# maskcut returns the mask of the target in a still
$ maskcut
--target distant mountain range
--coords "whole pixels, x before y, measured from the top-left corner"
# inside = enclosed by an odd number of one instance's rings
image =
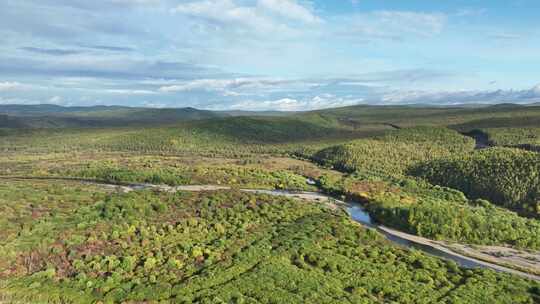
[[[437,106],[421,104],[416,104],[396,106],[385,106],[361,105],[305,112],[255,111],[219,111],[201,110],[189,107],[183,108],[154,108],[115,106],[110,106],[68,107],[49,104],[31,105],[0,105],[0,128],[55,128],[74,127],[78,128],[93,127],[116,127],[140,125],[147,126],[170,124],[189,121],[228,117],[249,116],[257,116],[274,117],[307,115],[311,113],[348,121],[353,120],[357,123],[370,121],[375,117],[389,120],[406,115],[415,115],[416,109],[446,112],[450,111],[463,114],[473,111],[495,111],[495,112],[524,109],[528,107],[540,106],[540,103],[525,106],[511,103],[504,103],[495,105],[478,104],[470,105]]]
[[[156,108],[113,106],[77,106],[69,107],[50,104],[28,105],[7,104],[0,106],[0,128],[44,128],[75,127],[98,127],[144,125],[159,125],[187,121],[236,116],[287,116],[293,113],[274,111],[217,111],[201,110],[190,107],[180,108]]]
[[[146,113],[144,115],[166,115],[177,118],[203,118],[217,116],[216,112],[204,110],[199,110],[191,107],[181,108],[153,108],[137,107],[115,106],[90,106],[86,107],[80,106],[68,107],[49,104],[29,105],[17,105],[0,105],[0,113],[11,115],[24,116],[41,116],[45,115],[62,116],[68,115],[83,116],[101,115],[124,116],[129,119],[132,114]]]
[[[112,126],[122,126],[142,124],[147,125],[174,123],[180,121],[206,119],[226,116],[226,114],[215,112],[190,108],[159,109],[151,108],[141,108],[117,106],[66,107],[54,105],[45,104],[41,105],[0,105],[0,127],[35,127],[39,128],[58,127],[89,127]]]

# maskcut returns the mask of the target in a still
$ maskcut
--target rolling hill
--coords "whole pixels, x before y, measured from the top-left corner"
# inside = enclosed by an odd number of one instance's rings
[[[167,124],[184,121],[214,118],[218,117],[229,116],[228,114],[190,108],[161,109],[114,106],[70,107],[42,104],[44,105],[0,105],[0,115],[5,116],[0,123],[0,127],[9,128],[51,128],[74,127],[108,127],[132,125],[156,125]]]

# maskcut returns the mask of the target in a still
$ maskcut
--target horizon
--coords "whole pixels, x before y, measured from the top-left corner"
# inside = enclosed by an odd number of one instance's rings
[[[507,102],[502,102],[500,103],[491,103],[459,104],[447,104],[441,105],[426,103],[391,104],[358,104],[333,107],[325,107],[316,109],[300,110],[270,110],[228,109],[214,110],[189,106],[182,106],[176,107],[174,106],[168,107],[136,106],[113,104],[107,105],[103,104],[87,105],[66,105],[47,103],[23,104],[0,104],[0,109],[3,107],[34,107],[39,106],[50,107],[73,108],[87,108],[87,109],[100,107],[111,108],[128,108],[135,109],[158,110],[165,110],[169,109],[178,110],[190,109],[198,111],[221,112],[241,112],[264,113],[268,112],[289,113],[298,113],[345,108],[354,107],[387,107],[436,108],[482,108],[502,106],[521,107],[540,107],[540,103],[538,102],[522,104]]]
[[[304,111],[358,105],[394,105],[461,106],[476,104],[530,104],[540,102],[540,78],[535,67],[539,66],[540,38],[540,22],[535,14],[540,4],[531,0],[509,1],[454,1],[450,3],[436,3],[416,0],[403,3],[381,1],[225,0],[108,0],[92,3],[82,0],[8,0],[0,4],[0,50],[0,104],[52,104],[64,106],[123,106],[153,108],[191,108],[224,111]]]

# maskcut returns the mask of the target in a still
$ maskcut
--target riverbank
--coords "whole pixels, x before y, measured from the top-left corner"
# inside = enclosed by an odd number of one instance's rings
[[[483,261],[496,264],[535,275],[540,276],[540,252],[530,252],[522,250],[518,250],[513,248],[500,246],[480,246],[461,244],[447,244],[446,246],[451,250],[457,253]]]
[[[482,251],[482,248],[509,248],[504,247],[488,246],[474,246],[479,249],[472,249],[472,247],[467,251],[459,253],[451,249],[456,247],[454,246],[466,246],[468,245],[452,244],[442,241],[436,241],[429,239],[409,234],[390,228],[383,226],[377,226],[378,229],[386,234],[403,239],[407,240],[416,244],[427,246],[452,256],[481,266],[487,268],[492,269],[496,271],[509,273],[521,276],[533,280],[540,281],[540,276],[503,266],[500,265],[505,264],[511,264],[513,268],[516,266],[500,258],[492,258],[492,263],[473,257],[472,255]],[[517,250],[513,249],[514,251],[518,252]],[[540,253],[536,254],[540,256]]]

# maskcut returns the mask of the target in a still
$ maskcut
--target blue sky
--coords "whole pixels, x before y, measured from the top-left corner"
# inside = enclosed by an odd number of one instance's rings
[[[354,0],[314,1],[290,0],[1,0],[0,5],[0,104],[17,103],[22,104],[51,103],[63,105],[93,105],[97,104],[160,107],[193,107],[211,109],[302,110],[358,104],[391,104],[424,103],[439,104],[516,102],[517,103],[540,102],[540,2],[532,0],[483,1],[479,0],[426,1]]]

